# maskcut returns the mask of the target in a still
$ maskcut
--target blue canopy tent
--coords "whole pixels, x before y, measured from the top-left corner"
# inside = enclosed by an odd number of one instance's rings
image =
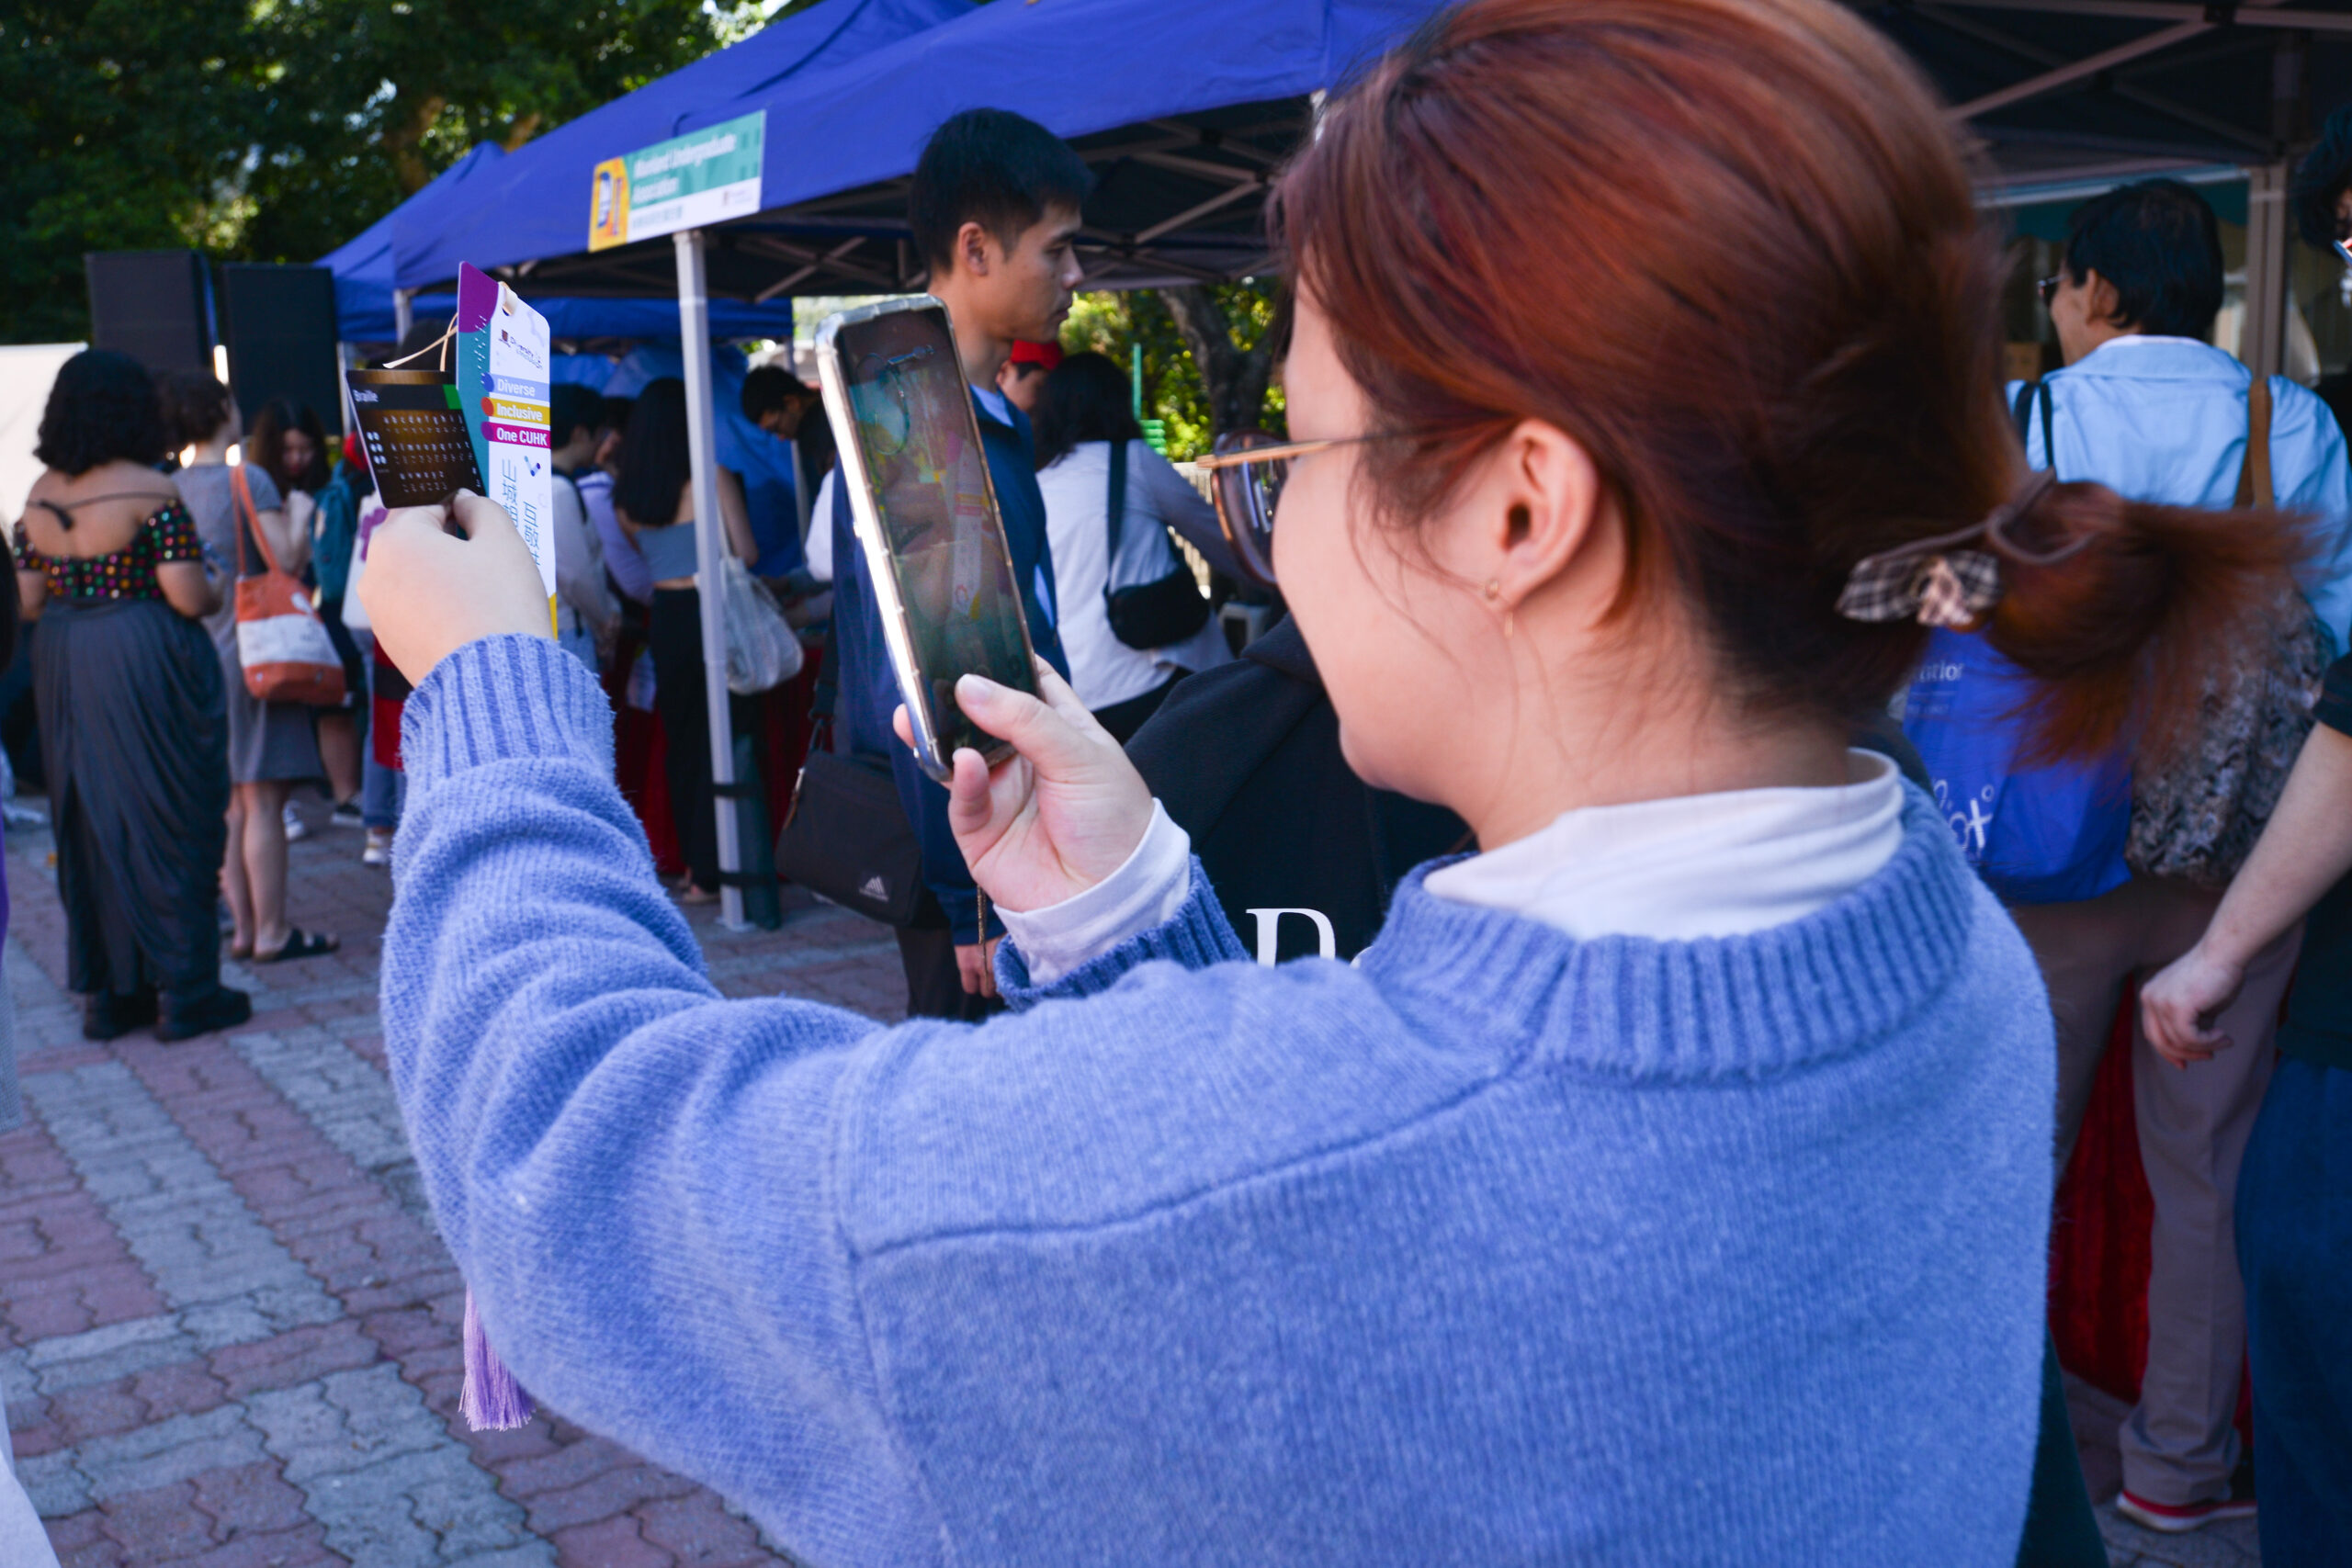
[[[762,106],[748,99],[790,95],[794,84],[974,12],[977,0],[828,0],[771,24],[745,39],[573,119],[501,159],[462,164],[430,203],[419,197],[390,216],[396,284],[402,288],[449,284],[460,261],[484,267],[585,248],[590,209],[590,174],[596,163],[683,133],[691,112],[717,104],[745,102],[741,114]],[[772,116],[768,167],[807,159],[813,143],[794,135],[786,110]],[[581,290],[590,296],[675,299],[665,254],[653,275],[632,279],[633,286]],[[424,277],[411,259],[426,252],[449,258],[442,272]],[[519,273],[507,281],[535,299],[557,293]]]
[[[534,145],[536,179],[519,180],[512,159],[462,213],[447,213],[434,229],[405,221],[395,228],[395,275],[406,288],[445,284],[463,260],[500,273],[526,293],[629,294],[671,288],[669,246],[659,239],[586,254],[587,196],[595,164],[653,141],[766,110],[761,213],[707,231],[707,276],[713,299],[756,300],[798,292],[865,292],[911,288],[922,267],[905,249],[903,182],[930,130],[953,112],[983,105],[1016,107],[1074,142],[1101,176],[1086,234],[1091,284],[1110,288],[1244,275],[1266,263],[1259,212],[1268,176],[1312,122],[1311,98],[1440,7],[1438,0],[1232,0],[1178,7],[1137,0],[1037,0],[1030,5],[982,6],[825,70],[806,72],[728,100],[680,96],[669,77],[640,91],[647,109],[571,137],[560,169],[551,168],[558,132]],[[833,0],[792,20],[819,18],[847,1]]]
[[[348,344],[390,344],[402,335],[392,279],[392,228],[395,219],[413,207],[424,209],[450,196],[478,167],[503,156],[495,143],[483,142],[402,205],[316,263],[334,273],[338,338]],[[559,341],[583,342],[609,339],[668,341],[675,338],[679,323],[673,302],[664,299],[541,298],[533,302],[549,320],[552,336]],[[720,300],[711,311],[710,331],[716,338],[789,337],[793,327],[789,303],[764,306]],[[449,316],[456,309],[453,292],[417,297],[412,303],[413,312],[428,318]]]

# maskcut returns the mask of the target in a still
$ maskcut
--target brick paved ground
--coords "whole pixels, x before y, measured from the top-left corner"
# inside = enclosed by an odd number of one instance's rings
[[[255,1017],[239,1031],[166,1047],[142,1032],[102,1047],[81,1041],[76,1000],[62,989],[64,951],[46,834],[11,830],[6,859],[15,908],[5,973],[15,999],[27,1122],[0,1139],[0,1373],[16,1460],[66,1568],[469,1565],[472,1568],[711,1568],[782,1561],[716,1495],[547,1414],[517,1431],[473,1435],[458,1415],[461,1284],[435,1235],[387,1080],[376,1010],[377,940],[390,899],[390,878],[358,864],[359,834],[322,828],[293,848],[293,919],[345,938],[335,957],[229,973],[254,995]],[[703,911],[695,919],[715,980],[729,995],[807,995],[889,1018],[904,1002],[894,943],[880,926],[799,898],[780,932],[725,932]]]
[[[436,1239],[385,1075],[376,1008],[377,940],[390,899],[390,878],[358,864],[358,834],[323,829],[293,848],[293,919],[345,938],[335,957],[229,974],[255,995],[255,1018],[232,1033],[164,1047],[143,1032],[102,1047],[81,1041],[76,1001],[63,991],[62,936],[46,834],[10,831],[7,860],[15,913],[4,956],[15,1003],[28,1122],[0,1140],[0,1381],[17,1461],[66,1568],[298,1568],[350,1562],[360,1568],[724,1568],[783,1561],[717,1495],[544,1413],[523,1430],[473,1435],[458,1416],[460,1282]],[[883,928],[791,895],[779,933],[724,931],[707,910],[694,914],[715,981],[729,995],[803,995],[893,1019],[904,1001],[895,946]],[[2255,1568],[2259,1553],[2250,1522],[2169,1539],[2138,1529],[2100,1508],[2114,1568]],[[2069,1390],[2094,1495],[2113,1495],[2115,1403],[2081,1386]]]

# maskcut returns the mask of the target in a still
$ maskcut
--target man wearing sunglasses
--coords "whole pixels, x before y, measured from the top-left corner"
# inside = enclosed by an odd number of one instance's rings
[[[2041,288],[2066,367],[2038,382],[2009,387],[2030,461],[2068,481],[2096,481],[2136,501],[2222,509],[2236,502],[2257,417],[2247,367],[2211,342],[2224,293],[2219,226],[2205,198],[2180,182],[2153,179],[2106,193],[2074,212],[2063,265]],[[2245,1341],[2244,1303],[2236,1259],[2234,1191],[2245,1144],[2270,1074],[2272,1034],[2301,928],[2284,932],[2253,962],[2228,1018],[2249,1051],[2177,1069],[2157,1059],[2143,1033],[2132,1043],[2139,1136],[2154,1202],[2148,1359],[2139,1404],[2120,1433],[2124,1483],[2118,1509],[2146,1528],[2175,1532],[2254,1511],[2230,1486],[2239,1453],[2233,1425]],[[2123,862],[2132,765],[2128,750],[2090,765],[2102,787],[2084,793],[2061,768],[2030,769],[2018,749],[1991,745],[1973,756],[1939,730],[1915,686],[1914,736],[1951,799],[1999,802],[1977,831],[1986,876],[2031,944],[2048,984],[2058,1030],[2059,1162],[2071,1151],[2126,980],[2186,952],[2211,919],[2217,896],[2179,880],[2135,875]],[[2267,378],[2267,447],[2276,506],[2309,520],[2311,554],[2299,581],[2338,655],[2352,644],[2352,475],[2336,420],[2312,393],[2280,376]],[[1938,647],[1955,697],[1966,680],[1997,687],[2016,675],[1979,637],[1958,635]]]

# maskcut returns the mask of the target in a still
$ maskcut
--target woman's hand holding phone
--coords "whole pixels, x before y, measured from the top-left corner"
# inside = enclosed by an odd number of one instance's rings
[[[531,554],[503,506],[487,498],[461,489],[448,506],[392,510],[373,530],[358,592],[380,647],[412,684],[420,682],[450,652],[479,638],[512,633],[551,637],[546,593]]]
[[[1153,818],[1153,796],[1116,740],[1102,728],[1065,682],[1041,659],[1035,666],[1042,700],[972,674],[962,677],[956,689],[956,705],[979,728],[1012,744],[1015,753],[991,770],[975,750],[962,748],[955,755],[948,820],[978,887],[1001,908],[1025,913],[1060,903],[1097,885],[1121,867],[1140,843]],[[903,707],[895,719],[901,740],[911,740]]]

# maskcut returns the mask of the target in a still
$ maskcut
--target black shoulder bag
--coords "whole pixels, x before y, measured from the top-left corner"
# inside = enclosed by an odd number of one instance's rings
[[[829,634],[822,657],[823,676],[832,683],[833,698],[814,719],[809,750],[797,782],[789,812],[776,841],[775,863],[779,874],[833,903],[899,929],[910,926],[920,909],[923,889],[920,844],[899,798],[888,759],[831,751],[829,733],[839,697],[840,674],[833,667],[838,640]]]
[[[1126,488],[1126,442],[1112,441],[1107,514],[1108,547],[1104,597],[1110,626],[1122,644],[1139,649],[1153,649],[1182,642],[1197,633],[1208,621],[1212,607],[1180,555],[1173,571],[1148,582],[1123,588],[1116,583]]]

